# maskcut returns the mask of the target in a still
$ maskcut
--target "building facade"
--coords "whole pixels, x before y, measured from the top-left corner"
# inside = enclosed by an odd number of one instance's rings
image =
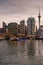
[[[21,21],[20,22],[20,32],[21,36],[25,36],[25,21],[23,20]]]
[[[35,21],[34,17],[29,17],[27,21],[27,34],[28,36],[33,35],[34,35],[35,29]]]
[[[20,25],[18,25],[18,36],[20,33]]]
[[[3,29],[5,33],[6,31],[6,24],[7,23],[3,22]]]
[[[14,23],[9,23],[8,26],[8,33],[11,35],[17,35],[18,31],[18,25],[15,21]]]
[[[40,31],[39,29],[37,30],[38,34],[38,36],[43,38],[43,25],[40,25]]]

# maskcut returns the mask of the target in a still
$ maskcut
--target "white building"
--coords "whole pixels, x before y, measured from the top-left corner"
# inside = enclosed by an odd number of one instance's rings
[[[35,21],[34,17],[29,17],[27,21],[27,35],[29,36],[30,35],[34,35],[35,29]]]

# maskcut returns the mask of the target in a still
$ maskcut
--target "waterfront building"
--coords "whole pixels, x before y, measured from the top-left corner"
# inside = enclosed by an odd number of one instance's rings
[[[27,21],[27,35],[29,36],[34,35],[35,31],[35,18],[33,17],[29,17]]]
[[[40,35],[43,39],[43,25],[41,25],[40,28]]]
[[[21,21],[20,22],[20,34],[21,36],[25,36],[25,21],[23,20]]]
[[[38,36],[43,38],[43,25],[40,25],[40,31],[39,29],[37,30],[38,34]]]
[[[4,37],[5,33],[4,29],[2,28],[0,28],[0,37]]]
[[[6,31],[6,24],[7,23],[3,22],[3,29],[5,33]]]
[[[6,25],[6,33],[8,33],[8,25]]]
[[[18,33],[18,25],[15,21],[14,23],[9,23],[8,26],[8,31],[9,35],[17,35]]]
[[[3,28],[0,28],[0,34],[3,34],[4,32]]]
[[[20,25],[18,25],[18,35],[20,35]]]
[[[25,24],[25,36],[27,36],[27,26]]]

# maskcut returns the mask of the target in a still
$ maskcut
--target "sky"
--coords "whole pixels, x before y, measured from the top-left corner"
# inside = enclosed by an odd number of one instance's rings
[[[30,16],[35,17],[37,27],[38,25],[38,19],[39,7],[40,7],[41,21],[41,26],[43,23],[43,0],[0,0],[0,27],[2,27],[2,23],[3,21],[7,24],[10,22],[15,22],[19,23],[21,22],[19,21],[24,19],[25,20],[25,24],[27,24],[27,21],[28,17],[32,17]]]

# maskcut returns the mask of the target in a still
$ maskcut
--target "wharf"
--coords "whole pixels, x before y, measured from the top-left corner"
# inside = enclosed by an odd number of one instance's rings
[[[28,37],[20,37],[22,38],[17,38],[13,39],[15,38],[11,39],[11,41],[15,41],[26,40],[31,40],[29,39],[36,40],[43,40],[43,38],[34,38],[30,37],[32,38]]]

